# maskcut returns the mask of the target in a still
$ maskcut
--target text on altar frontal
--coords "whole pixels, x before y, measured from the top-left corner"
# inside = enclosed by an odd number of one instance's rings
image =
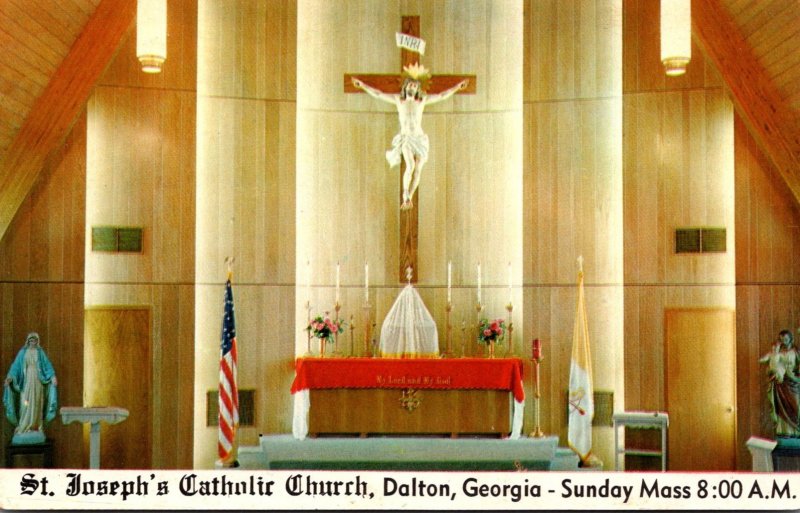
[[[452,377],[448,375],[439,375],[435,376],[423,375],[404,375],[398,376],[389,374],[385,375],[376,375],[376,384],[380,386],[452,386]]]

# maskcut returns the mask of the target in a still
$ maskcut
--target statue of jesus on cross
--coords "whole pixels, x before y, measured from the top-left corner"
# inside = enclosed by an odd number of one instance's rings
[[[399,117],[400,132],[392,139],[392,149],[386,152],[386,157],[391,167],[399,166],[401,159],[405,162],[405,170],[403,176],[403,189],[401,210],[407,210],[413,207],[412,198],[420,182],[422,170],[428,159],[429,147],[429,137],[422,129],[421,123],[425,106],[446,100],[459,91],[466,88],[469,82],[465,79],[450,88],[435,94],[426,94],[425,87],[430,77],[430,73],[424,66],[414,63],[403,67],[404,80],[399,94],[390,94],[368,85],[356,77],[352,78],[352,84],[375,98],[396,105]]]

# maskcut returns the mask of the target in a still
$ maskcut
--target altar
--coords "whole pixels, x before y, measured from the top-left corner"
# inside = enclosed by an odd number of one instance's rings
[[[296,362],[296,375],[291,390],[294,395],[293,433],[295,438],[302,439],[309,435],[418,435],[477,435],[518,438],[521,434],[524,397],[522,360],[518,358],[401,359],[389,358],[299,358]]]

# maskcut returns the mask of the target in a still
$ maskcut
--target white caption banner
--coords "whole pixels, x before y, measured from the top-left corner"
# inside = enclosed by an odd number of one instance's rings
[[[0,509],[173,509],[177,510],[226,509],[369,509],[472,510],[477,509],[530,510],[572,509],[611,510],[662,509],[792,510],[800,506],[800,474],[796,473],[568,472],[430,472],[338,471],[158,470],[9,469],[0,471]]]

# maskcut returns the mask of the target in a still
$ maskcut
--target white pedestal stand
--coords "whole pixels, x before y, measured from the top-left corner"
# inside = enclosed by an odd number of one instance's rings
[[[62,407],[60,410],[63,424],[68,424],[73,422],[90,423],[90,469],[100,469],[100,422],[104,421],[109,424],[116,424],[125,420],[129,414],[128,410],[117,407]]]

